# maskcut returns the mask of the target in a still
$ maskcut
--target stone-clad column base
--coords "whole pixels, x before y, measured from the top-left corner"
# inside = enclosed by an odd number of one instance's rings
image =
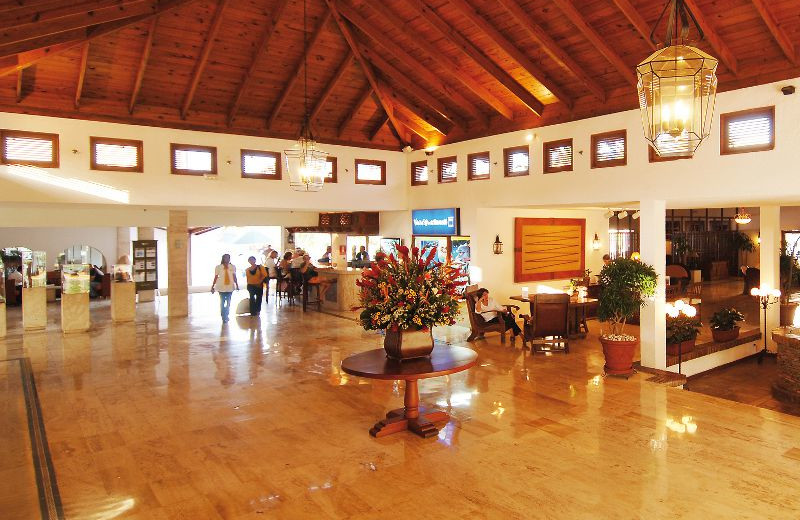
[[[62,331],[65,333],[84,332],[89,330],[91,324],[89,308],[89,293],[71,294],[62,294],[61,301],[61,319]]]
[[[777,343],[777,361],[778,375],[772,387],[772,393],[775,398],[785,402],[800,403],[800,330],[795,331],[787,326],[772,331],[772,339]]]
[[[135,283],[131,282],[115,282],[111,284],[111,311],[112,321],[116,323],[134,321],[136,314],[136,300]]]
[[[22,293],[22,306],[23,326],[25,330],[38,330],[45,329],[47,324],[47,298],[46,287],[34,287],[32,288],[23,288]]]

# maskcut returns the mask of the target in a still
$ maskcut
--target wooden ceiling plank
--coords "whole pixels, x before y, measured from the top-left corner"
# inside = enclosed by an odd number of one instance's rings
[[[157,4],[156,0],[140,0],[134,2],[88,11],[57,19],[39,22],[18,25],[0,30],[0,46],[67,31],[144,15],[156,13]]]
[[[72,3],[67,0],[29,0],[21,2],[20,0],[0,0],[0,14],[5,15],[8,13],[17,11],[21,9],[30,10],[35,8],[40,9],[57,7]]]
[[[272,129],[282,108],[288,99],[296,84],[302,77],[306,62],[316,43],[324,32],[326,26],[331,18],[331,11],[327,10],[308,43],[307,47],[299,62],[296,66],[288,82],[283,88],[281,95],[274,105],[270,114],[267,120],[267,128]]]
[[[429,0],[408,0],[408,4],[412,5],[418,13],[444,37],[487,72],[491,76],[508,90],[531,111],[540,116],[543,112],[544,104],[520,84],[509,74],[484,54],[467,39],[452,27],[433,10],[428,3]]]
[[[17,103],[21,102],[23,98],[23,91],[22,93],[24,69],[19,69],[18,71],[16,83],[16,94],[15,98]]]
[[[611,47],[607,44],[605,39],[601,36],[590,26],[579,12],[574,6],[571,0],[552,0],[570,21],[590,42],[617,70],[627,83],[635,87],[638,83],[634,72],[634,67],[629,67]]]
[[[90,44],[87,40],[82,46],[81,57],[79,65],[79,70],[74,99],[74,107],[79,110],[82,92],[88,63],[89,49]]]
[[[513,120],[513,111],[500,100],[480,82],[465,72],[458,62],[441,53],[433,44],[420,35],[416,35],[413,42],[424,51],[427,56],[442,69],[451,72],[450,77],[460,82],[499,114],[509,120]],[[389,10],[383,2],[369,2],[370,8],[379,14],[385,22],[389,24],[397,31],[403,33],[407,32],[407,28],[397,16]]]
[[[158,18],[157,17],[153,17],[150,23],[146,39],[140,59],[128,108],[130,114],[133,114],[140,90],[149,59],[152,48],[153,41]]]
[[[331,79],[324,88],[313,108],[310,115],[310,120],[313,122],[319,115],[324,105],[330,97],[337,85],[353,62],[355,60],[352,52],[348,50],[347,54],[336,71]]]
[[[489,22],[488,18],[480,13],[466,0],[447,0],[450,4],[456,7],[461,14],[477,27],[498,47],[521,67],[534,79],[545,87],[555,97],[571,109],[574,105],[574,99],[544,71],[518,47]]]
[[[39,49],[0,58],[0,77],[6,75],[33,65],[45,58],[76,47],[85,42],[79,40],[77,41],[67,42]]]
[[[245,93],[262,56],[266,54],[278,23],[285,9],[289,5],[289,0],[279,0],[273,11],[258,47],[243,78],[238,87],[232,104],[229,110],[227,121],[229,127],[232,126]]]
[[[765,0],[751,0],[758,11],[763,21],[768,28],[773,37],[780,47],[784,54],[792,64],[797,65],[797,59],[795,46],[778,24],[768,7]]]
[[[194,69],[184,101],[181,108],[181,118],[186,119],[187,114],[193,100],[199,82],[208,60],[215,39],[222,22],[223,16],[228,0],[220,0],[213,16],[209,30],[205,40],[199,57]]]
[[[410,143],[411,139],[402,132],[398,120],[396,119],[393,107],[379,90],[378,82],[369,64],[365,61],[358,48],[358,46],[347,24],[348,23],[339,12],[333,0],[325,0],[343,37],[344,37],[347,43],[364,73],[372,89],[377,96],[383,109],[387,114],[391,123],[401,136],[402,145],[406,145]]]
[[[738,63],[730,50],[705,17],[695,0],[684,0],[685,5],[687,6],[693,15],[698,25],[702,30],[705,36],[705,39],[718,55],[720,60],[725,64],[726,68],[732,72],[734,76],[738,75]]]
[[[441,92],[460,110],[468,111],[478,120],[486,119],[473,105],[449,88],[442,79],[404,50],[395,42],[389,40],[383,32],[356,12],[356,10],[339,1],[337,5],[339,12],[364,34],[377,43],[392,56]],[[456,115],[443,104],[437,100],[435,105],[430,105],[443,116],[455,122],[462,127],[468,126],[466,120]],[[436,99],[430,93],[429,97]]]
[[[63,18],[84,13],[90,11],[94,11],[101,8],[117,6],[121,4],[120,0],[82,0],[67,2],[62,1],[36,7],[27,5],[4,11],[0,17],[0,28],[13,27],[26,24],[40,23],[46,21]],[[129,3],[141,0],[128,0]]]
[[[345,119],[338,125],[337,137],[341,138],[345,131],[356,115],[361,109],[365,103],[369,100],[373,93],[372,85],[368,85],[366,89],[362,93],[353,109],[347,112]]]
[[[550,57],[582,83],[584,87],[588,90],[601,102],[606,102],[606,94],[604,90],[593,78],[589,77],[584,68],[576,63],[572,57],[549,36],[517,2],[517,0],[497,0],[509,12],[512,17],[541,47]]]
[[[369,136],[369,141],[373,141],[380,131],[389,121],[388,115],[384,113],[383,114],[378,124],[370,131]]]
[[[651,51],[655,51],[657,47],[652,41],[650,37],[651,32],[651,28],[636,8],[631,4],[630,0],[612,0],[623,13],[639,34],[640,34]]]

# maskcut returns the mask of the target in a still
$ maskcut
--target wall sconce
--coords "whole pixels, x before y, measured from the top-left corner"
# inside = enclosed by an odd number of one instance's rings
[[[599,250],[601,246],[601,244],[597,233],[595,233],[592,242],[592,249],[595,251]]]
[[[640,211],[636,210],[631,216],[631,218],[635,220],[639,219],[640,215]]]
[[[430,146],[424,149],[424,151],[426,156],[432,156],[438,147],[436,146]]]
[[[628,217],[628,211],[624,209],[616,215],[618,219],[623,219]]]
[[[496,235],[496,238],[493,244],[493,252],[494,254],[499,255],[503,253],[503,244],[500,240],[498,235]]]

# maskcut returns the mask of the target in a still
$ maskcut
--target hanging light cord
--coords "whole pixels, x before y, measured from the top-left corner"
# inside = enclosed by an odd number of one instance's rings
[[[690,27],[690,20],[694,25],[699,34],[699,40],[704,40],[704,33],[690,9],[685,5],[684,0],[671,0],[666,4],[654,26],[651,32],[650,37],[651,42],[657,45],[660,43],[655,36],[656,31],[668,9],[670,13],[666,28],[664,42],[663,40],[664,47],[670,46],[673,38],[682,40],[686,40],[688,36]],[[678,32],[678,18],[680,18],[680,36]]]
[[[303,0],[303,43],[304,61],[303,65],[304,71],[304,118],[303,129],[301,129],[301,135],[304,137],[311,137],[310,122],[308,106],[308,100],[307,85],[308,75],[307,56],[308,52],[307,31],[307,0]]]

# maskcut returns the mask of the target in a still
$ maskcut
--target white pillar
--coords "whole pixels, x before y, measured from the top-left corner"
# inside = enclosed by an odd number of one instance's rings
[[[131,252],[132,232],[133,228],[129,227],[117,227],[116,253],[116,257],[114,260],[115,265],[118,259],[125,256],[131,257]]]
[[[653,301],[648,301],[646,306],[642,308],[640,315],[641,366],[666,370],[666,332],[665,309],[665,287],[666,247],[665,224],[666,216],[665,201],[661,200],[640,201],[640,247],[641,261],[653,266],[658,276],[656,295]]]
[[[779,271],[781,239],[780,218],[780,206],[771,205],[760,207],[760,229],[761,235],[760,258],[760,287],[765,288],[780,288],[780,275]],[[779,326],[780,314],[780,304],[774,304],[767,309],[767,320],[765,324],[763,310],[759,309],[762,334],[767,334],[769,349],[775,351],[775,345],[771,337],[771,331]]]

